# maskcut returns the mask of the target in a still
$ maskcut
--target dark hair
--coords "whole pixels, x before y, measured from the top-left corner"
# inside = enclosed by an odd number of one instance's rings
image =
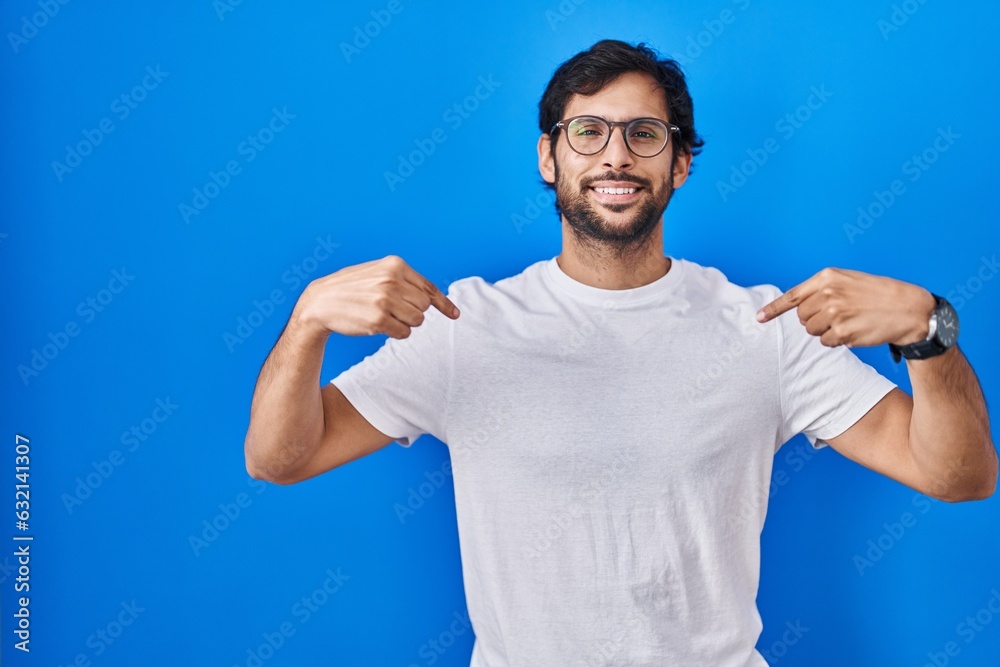
[[[596,43],[588,50],[577,54],[558,67],[539,102],[539,128],[543,134],[548,134],[555,123],[561,120],[569,97],[574,94],[593,95],[625,73],[638,72],[650,74],[664,92],[669,121],[681,128],[672,147],[674,159],[681,151],[697,156],[705,142],[694,129],[693,106],[684,75],[678,62],[668,58],[660,59],[657,53],[642,42],[634,46],[620,40],[603,40]],[[554,152],[558,133],[552,135],[551,145]]]

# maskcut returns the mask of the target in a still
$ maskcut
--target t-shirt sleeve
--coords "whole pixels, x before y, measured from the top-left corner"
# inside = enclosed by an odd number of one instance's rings
[[[398,339],[389,337],[379,349],[345,370],[331,380],[366,420],[402,446],[409,447],[421,434],[429,433],[443,442],[445,438],[447,407],[451,383],[453,329],[458,321],[445,316],[432,305],[424,313],[425,321],[413,328],[408,338]],[[453,293],[449,290],[448,297],[453,300]]]
[[[778,325],[779,365],[779,389],[782,412],[781,443],[785,442],[798,433],[803,433],[814,449],[820,449],[827,446],[825,440],[840,435],[860,419],[892,389],[897,385],[859,358],[845,344],[830,348],[823,345],[819,337],[808,332],[793,309],[784,313],[774,320]],[[782,293],[776,286],[773,299]]]

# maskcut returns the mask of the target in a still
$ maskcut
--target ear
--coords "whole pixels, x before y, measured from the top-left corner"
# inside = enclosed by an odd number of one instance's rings
[[[551,149],[551,138],[549,134],[542,134],[539,139],[537,147],[538,157],[538,165],[539,171],[542,177],[546,182],[554,184],[556,179],[555,173],[554,158]]]
[[[673,189],[679,188],[684,184],[688,177],[693,155],[689,152],[681,151],[676,157],[674,161],[673,175]]]

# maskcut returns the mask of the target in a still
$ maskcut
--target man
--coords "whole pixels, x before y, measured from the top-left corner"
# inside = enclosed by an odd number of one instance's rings
[[[493,284],[474,276],[451,283],[447,297],[396,255],[346,268],[307,286],[257,380],[246,443],[247,471],[256,478],[291,484],[355,460],[395,440],[406,447],[423,433],[433,434],[450,448],[467,603],[474,632],[473,667],[583,665],[705,665],[738,667],[767,665],[754,647],[762,627],[755,601],[759,577],[759,544],[774,454],[797,433],[934,498],[953,501],[987,498],[997,485],[997,461],[980,386],[954,340],[958,322],[949,306],[919,286],[855,271],[826,269],[785,293],[773,286],[737,287],[718,270],[663,254],[663,215],[674,189],[683,185],[702,142],[694,130],[691,100],[680,68],[644,47],[606,39],[558,67],[540,103],[539,171],[556,190],[562,224],[563,252]],[[388,334],[385,346],[319,388],[324,344],[331,331],[346,335]],[[848,347],[886,344],[907,357],[914,398],[858,359]]]

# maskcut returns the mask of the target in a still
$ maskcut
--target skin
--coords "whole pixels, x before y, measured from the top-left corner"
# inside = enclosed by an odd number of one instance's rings
[[[627,149],[621,130],[616,128],[603,152],[589,156],[580,155],[570,148],[564,136],[558,136],[554,155],[550,148],[550,134],[541,134],[537,145],[539,172],[547,182],[555,183],[562,213],[562,251],[557,257],[558,264],[569,276],[584,284],[607,289],[625,289],[647,284],[665,275],[669,269],[669,261],[664,255],[662,214],[673,190],[683,185],[689,173],[691,154],[680,152],[671,166],[673,134],[665,151],[651,158],[637,157]],[[572,95],[563,112],[563,118],[584,114],[600,116],[610,121],[622,121],[642,117],[653,117],[669,121],[663,93],[649,74],[627,73],[591,96]],[[610,204],[602,202],[586,185],[610,177],[632,181],[619,183],[624,187],[640,184],[644,186],[639,197],[630,203]],[[566,219],[575,202],[583,199],[598,216],[602,237],[633,238],[632,242],[597,239],[585,233],[582,221]],[[651,202],[660,209],[655,224],[643,230],[636,218],[642,207]]]
[[[562,214],[563,249],[557,260],[564,272],[581,283],[606,289],[625,289],[645,285],[663,276],[671,268],[663,250],[663,214],[673,190],[685,184],[692,156],[682,151],[671,164],[671,147],[653,158],[640,158],[628,151],[621,132],[616,129],[604,151],[588,157],[575,153],[559,135],[553,152],[549,134],[541,134],[537,145],[539,172],[546,181],[555,184]],[[827,441],[830,447],[852,460],[937,499],[953,502],[988,498],[996,491],[999,458],[991,438],[986,402],[972,368],[957,345],[935,358],[906,361],[914,395],[895,388],[843,434]],[[845,269],[826,268],[762,308],[757,319],[763,323],[795,308],[801,325],[825,345],[878,346],[892,342],[901,345],[925,339],[935,302],[929,290],[906,282]],[[629,72],[591,96],[573,95],[567,102],[563,118],[585,114],[616,121],[648,116],[669,120],[663,95],[649,75]],[[628,204],[602,203],[587,187],[593,180],[624,179],[623,186],[643,184],[642,196]],[[659,207],[659,219],[650,227],[640,214],[645,203]]]

